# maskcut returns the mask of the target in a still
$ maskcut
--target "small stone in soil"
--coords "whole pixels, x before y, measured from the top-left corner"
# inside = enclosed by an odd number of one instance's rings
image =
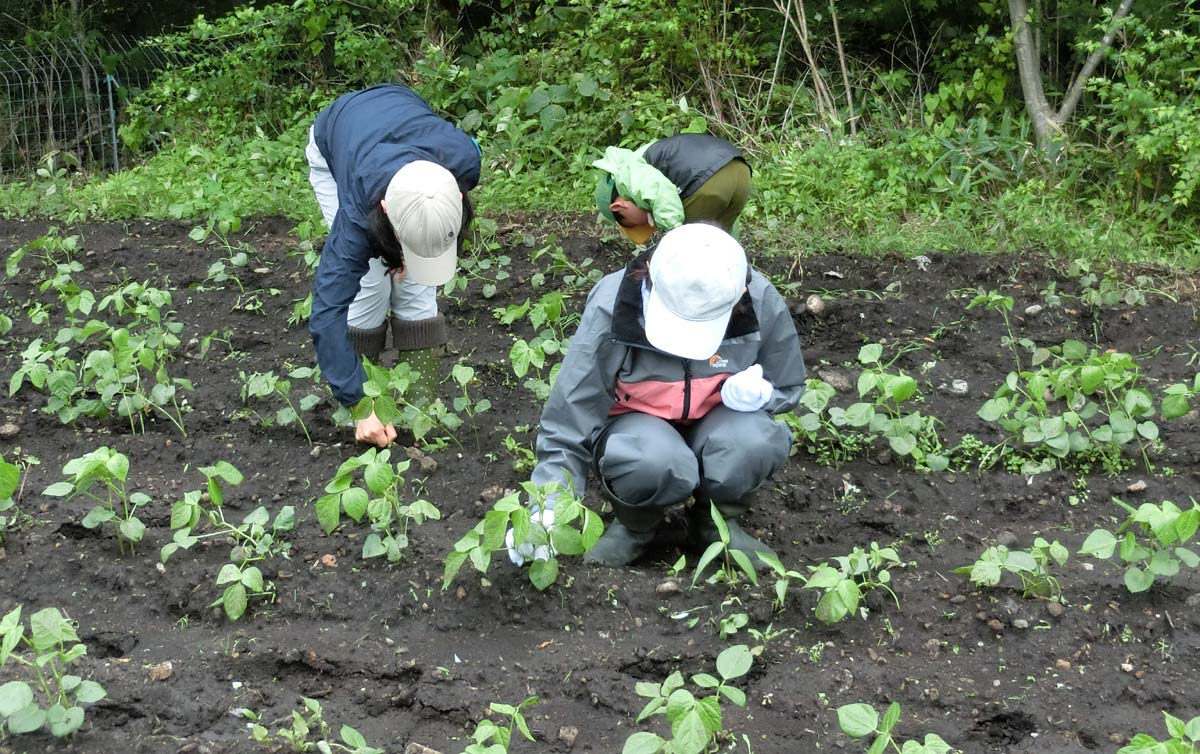
[[[1000,634],[1004,632],[1004,627],[1002,623],[997,619],[993,618],[987,623],[993,632]]]
[[[1134,493],[1143,491],[1147,489],[1147,483],[1143,480],[1139,480],[1127,486],[1127,492]]]
[[[1018,545],[1019,541],[1018,537],[1012,532],[1007,530],[1002,532],[997,536],[996,543],[1010,549]]]
[[[574,744],[579,732],[577,728],[573,726],[564,726],[559,729],[558,735],[558,739],[565,744],[568,748],[572,748]]]
[[[149,680],[158,682],[165,681],[171,677],[173,673],[173,663],[170,661],[165,661],[154,665],[149,668]]]
[[[1014,628],[1021,629],[1027,629],[1029,626],[1029,622],[1023,618],[1019,618],[1012,621]]]
[[[1067,660],[1063,659],[1058,659],[1055,664],[1057,668],[1063,670],[1067,670],[1071,669],[1071,662]]]
[[[1054,601],[1046,602],[1046,610],[1051,616],[1057,618],[1062,616],[1064,612],[1064,608],[1061,603]]]
[[[16,437],[19,433],[20,429],[19,425],[14,422],[7,422],[0,426],[0,439],[10,439]]]

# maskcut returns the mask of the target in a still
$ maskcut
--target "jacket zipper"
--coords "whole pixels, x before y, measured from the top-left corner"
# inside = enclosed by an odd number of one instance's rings
[[[681,421],[687,421],[690,409],[691,391],[691,369],[689,360],[683,359],[684,379],[684,394]]]

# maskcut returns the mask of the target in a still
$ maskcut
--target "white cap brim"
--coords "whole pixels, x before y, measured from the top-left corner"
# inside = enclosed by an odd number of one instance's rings
[[[416,284],[428,286],[440,286],[449,282],[454,276],[457,265],[456,245],[452,244],[449,249],[444,251],[436,257],[425,257],[414,254],[405,254],[405,278]]]
[[[702,321],[684,319],[671,312],[656,293],[652,286],[645,310],[645,333],[650,344],[660,351],[692,360],[707,360],[717,352],[727,330],[732,308],[723,317]]]

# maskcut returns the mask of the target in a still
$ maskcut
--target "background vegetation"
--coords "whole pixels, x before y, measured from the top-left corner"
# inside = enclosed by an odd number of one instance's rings
[[[299,1],[242,6],[160,35],[156,42],[186,62],[164,71],[124,109],[119,139],[136,166],[110,176],[58,169],[0,187],[0,209],[9,215],[46,214],[66,219],[148,217],[206,219],[212,224],[261,213],[316,219],[302,154],[312,116],[339,92],[387,80],[404,80],[480,140],[486,177],[478,192],[482,210],[587,210],[593,178],[589,165],[609,143],[634,146],[684,130],[709,130],[742,144],[755,167],[757,195],[746,217],[750,242],[784,251],[925,252],[935,249],[1024,250],[1195,265],[1200,261],[1194,194],[1200,177],[1200,115],[1194,99],[1200,62],[1200,11],[1192,0],[1127,0],[1109,7],[1084,0],[961,2],[954,0],[777,0],[755,3],[709,0],[574,0],[417,3],[413,0]],[[16,44],[33,44],[56,35],[97,38],[122,23],[101,4],[71,0],[21,24],[0,27]],[[1060,116],[1048,135],[1033,128],[1039,114],[1028,103],[1033,80]],[[1082,82],[1077,106],[1059,108],[1077,78]],[[188,16],[201,6],[189,3],[163,6]],[[1020,43],[1030,52],[1018,69]]]

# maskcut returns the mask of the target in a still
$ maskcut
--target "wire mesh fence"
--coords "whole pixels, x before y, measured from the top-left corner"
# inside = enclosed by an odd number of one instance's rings
[[[34,174],[39,167],[59,168],[73,166],[88,169],[120,169],[120,150],[117,133],[121,112],[132,93],[147,85],[160,70],[179,61],[178,56],[155,45],[152,41],[109,35],[98,45],[63,41],[35,46],[0,43],[0,179],[9,180]]]

